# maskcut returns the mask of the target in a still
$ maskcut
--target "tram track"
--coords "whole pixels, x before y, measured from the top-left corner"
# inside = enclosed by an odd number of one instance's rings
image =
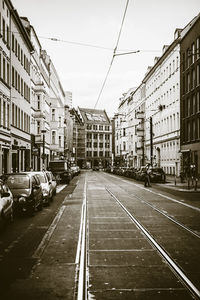
[[[137,226],[144,234],[147,238],[153,245],[165,260],[169,265],[173,271],[191,292],[198,300],[200,297],[200,292],[187,276],[184,273],[174,261],[170,257],[167,253],[156,241],[152,236],[152,235],[148,233],[148,232],[140,222],[132,215],[120,201],[107,187],[106,189],[111,196],[115,199],[122,209],[126,212],[129,217]]]
[[[91,221],[89,218],[88,208],[90,204],[88,202],[93,200],[88,200],[87,190],[87,186],[96,183],[101,184],[101,189],[104,189],[110,198],[115,201],[111,203],[113,206],[115,202],[120,209],[126,214],[129,220],[134,223],[138,230],[142,232],[146,239],[152,246],[154,248],[165,263],[181,283],[183,287],[187,290],[193,299],[200,299],[200,290],[193,282],[184,270],[170,254],[156,239],[151,233],[134,214],[134,213],[129,210],[124,203],[124,197],[122,202],[119,195],[120,190],[127,194],[126,197],[130,199],[134,198],[129,195],[127,190],[113,181],[111,181],[109,185],[105,178],[99,174],[93,173],[91,182],[86,176],[84,191],[84,197],[83,201],[81,222],[80,229],[80,239],[78,248],[76,261],[77,263],[77,287],[74,300],[83,300],[96,299],[92,293],[91,295],[91,272],[93,272],[93,268],[107,268],[118,268],[118,265],[102,265],[100,266],[90,263],[90,255],[100,255],[104,253],[112,253],[116,252],[131,253],[136,250],[130,249],[123,249],[119,250],[111,249],[106,249],[92,250],[90,243],[90,236],[89,232],[91,231],[90,226]],[[161,217],[166,219],[195,238],[199,239],[200,235],[189,228],[166,213],[159,209],[142,197],[135,195],[133,196],[144,205],[148,206],[152,210],[161,215]],[[136,291],[137,289],[120,289],[118,293]],[[181,287],[174,289],[182,291]],[[96,217],[91,215],[90,218],[94,219]],[[113,229],[112,232],[117,232],[118,230]],[[95,221],[97,225],[102,224]],[[143,290],[148,292],[148,288]],[[173,291],[174,287],[169,289]],[[105,237],[102,241],[106,241]],[[155,286],[152,290],[156,290]],[[107,293],[110,289],[106,289]],[[105,222],[104,224],[110,224]],[[93,279],[94,274],[92,276]],[[117,289],[115,289],[116,293]]]

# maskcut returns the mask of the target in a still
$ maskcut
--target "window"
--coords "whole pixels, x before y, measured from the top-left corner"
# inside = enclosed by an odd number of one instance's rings
[[[7,84],[10,85],[10,66],[8,62],[7,65]]]
[[[52,144],[55,144],[55,136],[56,132],[54,131],[52,131]]]
[[[13,32],[12,34],[12,50],[14,53],[15,49],[15,38]]]
[[[61,117],[59,115],[59,127],[61,127]]]
[[[12,68],[12,85],[14,88],[15,84],[15,71],[13,66]]]
[[[10,46],[9,35],[10,37],[9,32],[9,27],[7,25],[7,44],[8,48]]]
[[[103,143],[99,143],[99,148],[103,148]]]
[[[191,52],[190,49],[187,49],[187,69],[190,65]]]
[[[97,142],[94,142],[93,145],[94,148],[97,148]]]
[[[99,156],[102,157],[103,157],[103,151],[99,151]]]
[[[193,42],[192,46],[191,55],[191,62],[194,63],[195,57],[195,45]]]
[[[94,157],[97,157],[97,151],[94,151],[93,154]]]
[[[196,85],[199,85],[200,83],[200,65],[197,65],[196,76]]]
[[[40,121],[37,121],[37,134],[39,135],[41,131],[40,130]]]
[[[61,149],[61,136],[59,136],[59,146]]]
[[[97,134],[93,134],[93,138],[96,139],[97,139],[98,135]]]
[[[52,121],[55,121],[55,109],[52,109]]]
[[[93,125],[93,130],[97,130],[97,125]]]
[[[3,80],[6,81],[6,62],[4,57],[3,60]]]
[[[99,125],[99,130],[103,130],[103,125]]]
[[[40,110],[40,95],[37,95],[37,109]]]
[[[196,111],[199,112],[200,110],[200,101],[199,92],[197,92],[196,97]]]
[[[196,43],[196,54],[197,60],[200,56],[200,37],[198,37]]]
[[[188,72],[187,77],[187,92],[190,91],[190,74]]]
[[[17,106],[15,106],[15,125],[14,123],[15,127],[17,127],[17,123],[18,117],[17,112],[18,114]]]
[[[5,37],[5,33],[6,35],[5,30],[5,21],[3,17],[2,21],[3,19],[2,23],[3,21],[3,41],[6,42]]]
[[[10,112],[9,109],[10,111],[10,106],[11,105],[7,104],[7,128],[10,128]]]
[[[23,97],[23,85],[24,87],[23,79],[21,77],[21,94]]]
[[[6,103],[7,102],[3,101],[3,126],[6,127]]]

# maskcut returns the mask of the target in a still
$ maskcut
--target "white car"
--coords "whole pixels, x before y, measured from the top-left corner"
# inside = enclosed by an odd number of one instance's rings
[[[2,222],[7,221],[12,222],[13,220],[13,196],[10,190],[6,184],[5,185],[1,179],[0,181],[0,218],[4,221]]]
[[[50,187],[49,181],[47,177],[47,173],[46,175],[45,171],[34,171],[30,172],[36,174],[40,182],[41,188],[42,188],[43,198],[43,203],[47,205],[49,205],[52,200],[52,191]]]

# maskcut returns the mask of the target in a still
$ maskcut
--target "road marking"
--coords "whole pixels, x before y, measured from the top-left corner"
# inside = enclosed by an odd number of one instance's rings
[[[64,189],[67,185],[68,184],[63,184],[65,185],[60,185],[56,187],[56,192],[58,193]]]
[[[49,241],[50,240],[53,233],[56,228],[59,221],[63,213],[66,208],[66,207],[64,204],[59,210],[53,221],[50,226],[43,238],[36,250],[32,256],[32,258],[40,258],[42,255]],[[63,203],[65,201],[64,199]]]
[[[85,275],[84,273],[86,265],[86,257],[85,253],[86,243],[86,207],[87,203],[86,198],[86,181],[85,179],[84,188],[83,207],[83,220],[82,235],[81,246],[80,261],[79,272],[78,287],[77,300],[81,300],[85,299],[84,291],[87,292],[87,289],[85,289]]]

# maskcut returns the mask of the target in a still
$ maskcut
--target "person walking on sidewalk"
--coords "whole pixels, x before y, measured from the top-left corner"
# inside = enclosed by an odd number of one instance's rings
[[[145,177],[144,186],[147,187],[151,187],[150,180],[150,169],[148,165],[145,171]]]

